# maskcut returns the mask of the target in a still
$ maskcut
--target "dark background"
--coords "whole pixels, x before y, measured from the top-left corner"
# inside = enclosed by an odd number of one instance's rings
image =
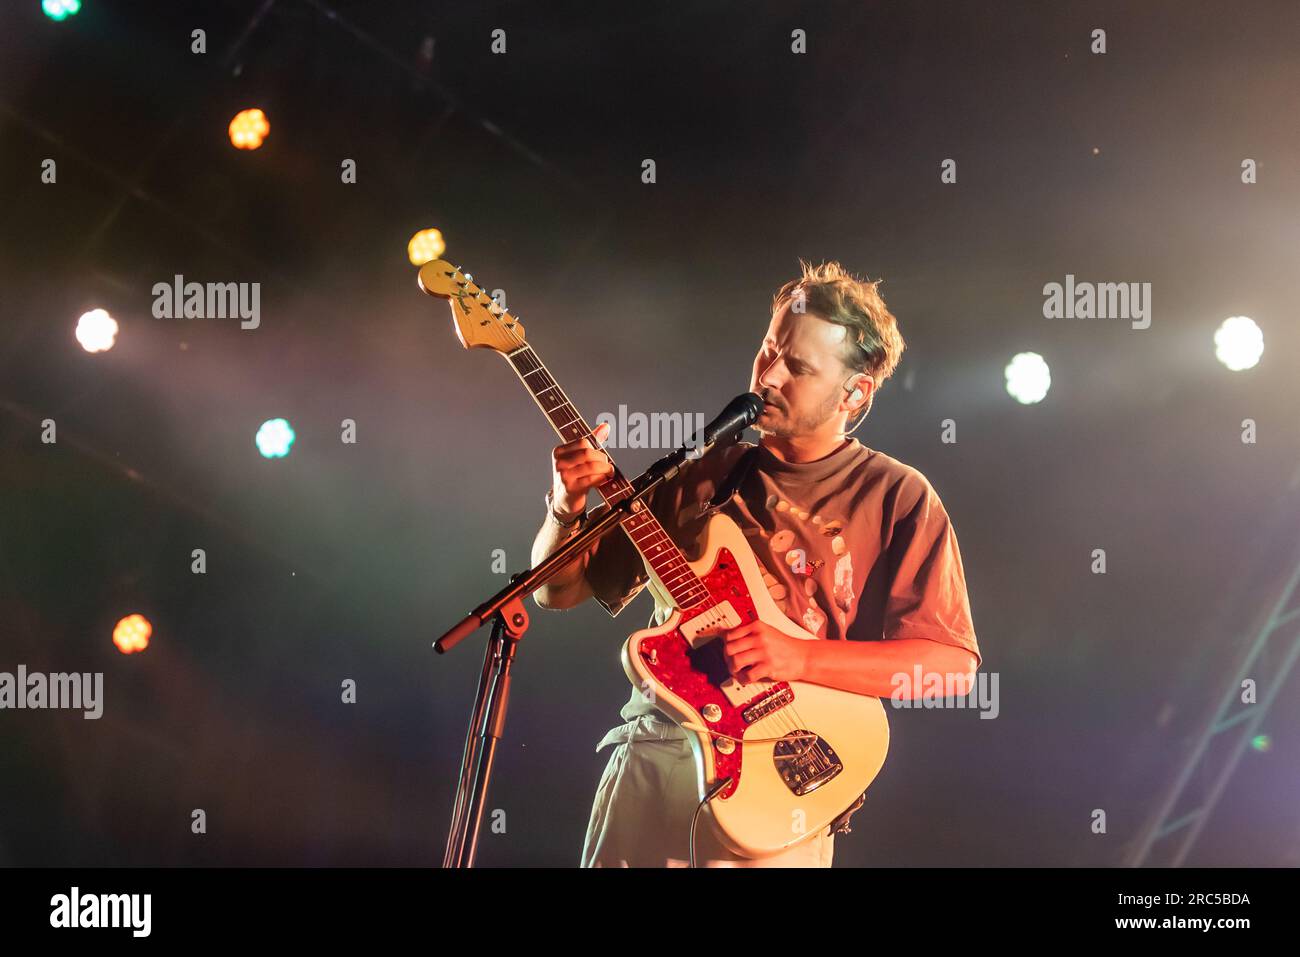
[[[857,438],[922,470],[941,494],[959,535],[985,670],[1000,674],[1000,718],[964,711],[891,711],[892,751],[851,836],[837,841],[837,865],[1117,865],[1230,677],[1300,538],[1297,425],[1300,22],[1294,3],[654,3],[87,2],[79,16],[53,24],[34,1],[4,3],[0,30],[0,671],[105,671],[105,713],[0,711],[0,864],[437,864],[485,632],[444,658],[429,642],[505,580],[492,572],[492,549],[505,549],[511,572],[527,566],[556,439],[509,369],[489,352],[461,350],[442,304],[419,293],[404,245],[417,228],[440,227],[451,260],[507,294],[533,345],[589,420],[618,408],[712,414],[745,387],[775,289],[798,274],[798,259],[835,259],[882,284],[909,347]],[[483,836],[483,865],[575,865],[604,759],[593,750],[629,694],[617,648],[651,613],[645,596],[614,622],[597,606],[532,614],[489,806],[507,812],[507,833]],[[1265,724],[1273,750],[1246,754],[1188,862],[1209,865],[1300,864],[1300,711],[1293,677]],[[1153,325],[1042,318],[1043,286],[1065,278],[1153,283]],[[262,321],[153,319],[151,286],[180,273],[188,280],[262,283]],[[1229,374],[1213,357],[1213,329],[1237,313],[1260,322],[1268,350],[1255,370]],[[1025,408],[1005,394],[1002,369],[1021,350],[1042,352],[1053,369],[1048,399]],[[123,327],[114,350],[90,356],[72,338],[77,316],[106,307]],[[267,111],[272,134],[255,153],[231,149],[226,124],[251,105]],[[156,630],[144,655],[120,656],[109,640],[114,621],[144,612]],[[275,415],[291,420],[299,440],[286,460],[260,458],[252,434]],[[617,457],[630,474],[663,453],[628,449]],[[1259,162],[1259,184],[1240,183],[1242,158]],[[43,158],[58,160],[58,185],[39,182]],[[208,550],[207,576],[189,572],[194,547]],[[1089,53],[1092,28],[1107,29],[1108,53]],[[191,809],[207,810],[208,834],[190,834]],[[939,183],[945,157],[958,159],[958,184]],[[357,420],[357,445],[339,442],[341,419]],[[57,446],[38,441],[45,417],[58,422]],[[808,31],[808,54],[790,53],[792,29]],[[1107,810],[1108,834],[1090,832],[1092,809]],[[207,30],[208,53],[190,53],[192,29]],[[1258,421],[1258,444],[1239,441],[1245,417]],[[342,159],[357,160],[357,184],[340,183]],[[489,53],[495,28],[507,30],[508,54]],[[345,678],[358,682],[358,703],[339,703]],[[658,183],[641,183],[642,159],[656,159]],[[945,418],[957,420],[957,444],[939,442]],[[418,61],[423,37],[436,38],[432,65]],[[1109,573],[1089,572],[1099,546]]]

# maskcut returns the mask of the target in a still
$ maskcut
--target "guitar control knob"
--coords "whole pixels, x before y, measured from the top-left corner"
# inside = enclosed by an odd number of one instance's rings
[[[710,703],[705,705],[702,711],[702,715],[708,722],[713,723],[717,722],[722,716],[721,708],[716,703]]]
[[[731,754],[735,749],[735,742],[730,738],[716,738],[715,745],[717,751],[722,754]]]

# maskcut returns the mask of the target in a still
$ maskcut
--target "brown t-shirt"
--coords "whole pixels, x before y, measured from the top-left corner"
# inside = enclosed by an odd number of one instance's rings
[[[788,617],[819,638],[861,640],[924,638],[964,648],[981,660],[971,618],[962,563],[953,526],[935,490],[919,471],[850,438],[835,452],[812,463],[787,463],[760,445],[738,490],[720,509],[738,523],[760,563],[771,594]],[[743,454],[756,446],[742,441],[689,462],[651,495],[650,509],[689,560],[699,558],[698,538],[708,517],[702,514]],[[649,574],[627,535],[617,530],[596,544],[585,573],[597,601],[614,617],[645,587]],[[625,721],[657,711],[636,687],[620,714]],[[649,626],[661,624],[673,611],[657,603]]]

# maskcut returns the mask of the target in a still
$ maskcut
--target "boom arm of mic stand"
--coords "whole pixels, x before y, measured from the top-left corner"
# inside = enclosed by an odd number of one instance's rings
[[[514,580],[458,622],[455,626],[434,642],[434,648],[440,654],[445,653],[492,618],[500,609],[516,598],[533,593],[574,560],[592,544],[631,517],[633,504],[643,499],[665,479],[663,475],[654,475],[643,485],[636,485],[632,494],[614,506],[596,510],[591,514],[584,530],[563,544],[535,567],[519,574]]]

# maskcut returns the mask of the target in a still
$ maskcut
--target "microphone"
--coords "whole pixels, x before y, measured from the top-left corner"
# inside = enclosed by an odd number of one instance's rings
[[[728,443],[738,440],[743,430],[755,422],[762,413],[765,403],[762,397],[752,392],[740,395],[733,399],[716,418],[702,430],[702,438],[697,444],[695,436],[686,445],[697,450],[687,455],[691,458],[698,458],[711,449],[720,439],[725,437]]]
[[[738,440],[743,430],[757,420],[763,410],[765,404],[762,397],[752,392],[740,395],[727,404],[724,410],[698,433],[690,438],[682,448],[666,456],[647,469],[644,478],[648,481],[661,476],[665,479],[674,477],[686,461],[700,458],[721,441],[725,444]]]

